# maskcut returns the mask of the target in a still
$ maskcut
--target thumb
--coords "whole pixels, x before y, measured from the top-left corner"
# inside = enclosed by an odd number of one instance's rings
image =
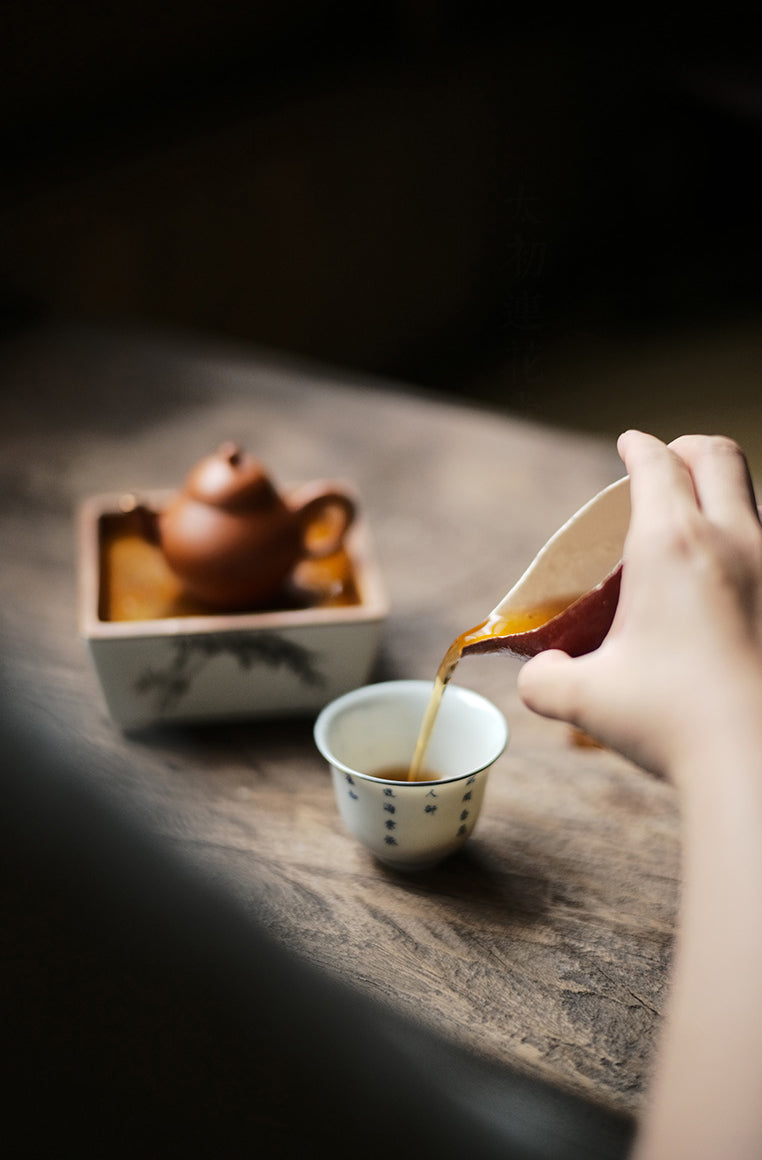
[[[561,650],[548,650],[540,653],[525,663],[519,672],[517,685],[520,697],[528,708],[543,716],[567,721],[575,725],[578,707],[578,678],[576,662]]]

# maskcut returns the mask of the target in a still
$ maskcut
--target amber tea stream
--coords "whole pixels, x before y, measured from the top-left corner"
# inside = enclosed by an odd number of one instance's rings
[[[441,660],[406,780],[423,780],[433,775],[425,772],[425,758],[445,688],[464,654],[506,652],[525,658],[555,646],[576,657],[597,648],[610,629],[618,602],[623,564],[623,549],[630,517],[629,479],[625,477],[606,487],[578,510],[548,541],[510,591],[482,623],[456,637]]]
[[[548,601],[525,610],[516,610],[505,616],[493,613],[484,621],[456,637],[447,650],[439,666],[434,682],[431,697],[422,721],[413,756],[406,780],[413,781],[432,780],[433,775],[425,769],[424,764],[430,740],[444,692],[464,652],[474,645],[483,645],[495,641],[495,651],[500,651],[500,640],[512,635],[530,631],[546,623],[570,606],[576,598],[571,596]]]

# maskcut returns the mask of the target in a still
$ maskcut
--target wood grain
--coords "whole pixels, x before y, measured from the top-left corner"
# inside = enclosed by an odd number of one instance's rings
[[[615,1110],[638,1113],[664,1004],[678,887],[679,821],[672,791],[605,750],[576,746],[567,728],[532,716],[517,700],[515,659],[489,657],[464,659],[454,679],[490,696],[504,710],[512,730],[509,747],[492,771],[482,818],[466,851],[425,875],[402,877],[380,867],[344,831],[335,810],[328,774],[312,743],[310,719],[121,734],[108,717],[76,627],[74,511],[80,500],[99,491],[175,486],[196,458],[232,437],[266,462],[276,480],[332,476],[352,480],[363,500],[392,602],[375,676],[431,677],[452,638],[487,615],[551,533],[587,498],[622,472],[612,446],[375,382],[352,382],[326,368],[304,367],[262,352],[173,338],[69,328],[7,338],[0,353],[3,386],[0,532],[4,549],[0,596],[6,680],[20,716],[59,739],[87,779],[148,828],[196,872],[223,885],[250,913],[265,917],[278,938],[296,953],[487,1059],[519,1068]]]

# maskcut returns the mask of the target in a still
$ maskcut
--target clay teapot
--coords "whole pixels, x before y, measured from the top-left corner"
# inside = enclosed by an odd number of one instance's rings
[[[355,514],[355,504],[347,494],[323,483],[306,485],[286,499],[279,494],[260,463],[231,441],[197,463],[190,471],[181,489],[155,518],[155,536],[170,568],[180,579],[186,592],[204,603],[224,610],[251,609],[266,606],[283,586],[296,564],[302,559],[325,557],[338,550]]]

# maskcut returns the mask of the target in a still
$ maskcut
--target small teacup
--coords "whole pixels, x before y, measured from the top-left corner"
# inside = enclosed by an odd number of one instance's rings
[[[462,847],[473,831],[481,809],[489,771],[508,743],[509,729],[501,712],[482,695],[451,683],[444,693],[429,745],[425,768],[437,775],[435,780],[408,782],[374,776],[375,772],[408,767],[411,761],[420,726],[432,692],[432,683],[422,680],[395,680],[357,688],[333,701],[320,712],[314,727],[315,744],[330,766],[338,808],[349,831],[383,863],[402,871],[430,868]]]

